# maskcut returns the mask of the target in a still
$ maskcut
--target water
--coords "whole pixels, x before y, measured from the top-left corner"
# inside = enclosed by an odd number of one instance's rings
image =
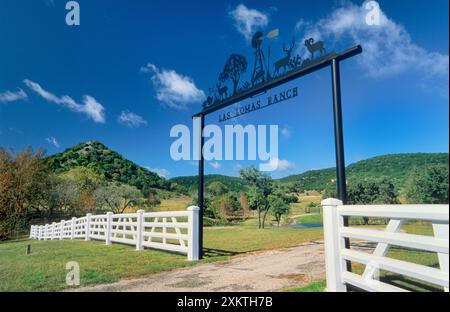
[[[301,224],[296,224],[290,225],[291,227],[300,229],[309,228],[320,228],[324,226],[321,224],[315,224],[303,223]]]

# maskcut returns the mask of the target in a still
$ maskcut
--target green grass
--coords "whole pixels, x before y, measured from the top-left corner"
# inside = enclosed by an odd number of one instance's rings
[[[183,211],[187,209],[192,201],[191,197],[185,196],[181,196],[177,197],[168,199],[163,199],[159,205],[155,207],[154,211]]]
[[[81,284],[83,286],[114,282],[126,278],[135,278],[180,267],[190,266],[195,264],[186,260],[186,256],[163,252],[149,249],[141,252],[135,251],[133,246],[114,244],[107,246],[102,242],[92,241],[48,241],[23,240],[0,243],[0,291],[57,291],[65,289],[66,262],[75,261],[80,264]],[[322,237],[322,232],[317,229],[272,228],[263,230],[234,227],[226,228],[205,228],[205,248],[206,258],[200,262],[209,262],[229,259],[231,255],[265,249],[288,247]],[[29,243],[33,247],[30,255],[25,255],[26,247]]]
[[[326,280],[321,280],[323,281],[314,282],[304,287],[300,287],[296,288],[288,289],[287,292],[322,292],[325,290],[326,286]]]
[[[298,223],[305,224],[323,224],[323,219],[321,214],[310,214],[312,215],[308,215],[296,218],[296,222]]]

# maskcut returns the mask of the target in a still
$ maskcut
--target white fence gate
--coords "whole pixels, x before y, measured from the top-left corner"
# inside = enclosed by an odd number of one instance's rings
[[[346,284],[352,285],[364,290],[371,291],[394,292],[407,290],[377,280],[375,276],[378,270],[385,270],[441,286],[448,292],[449,282],[449,205],[342,205],[342,201],[335,199],[327,199],[322,201],[324,226],[327,291],[346,291]],[[388,250],[391,245],[438,253],[439,269],[386,257]],[[352,216],[383,218],[390,219],[385,231],[344,226],[344,218]],[[432,222],[434,236],[425,236],[398,232],[405,220],[424,220]],[[344,244],[345,238],[376,242],[377,245],[373,253],[368,253],[346,248]],[[364,273],[360,275],[346,271],[346,260],[366,265]]]
[[[41,240],[59,240],[68,239],[103,240],[108,245],[114,242],[137,246],[135,250],[143,250],[145,247],[187,254],[188,260],[198,260],[199,248],[198,240],[199,230],[199,207],[192,206],[185,211],[163,212],[147,212],[140,210],[136,213],[114,214],[110,212],[103,215],[96,215],[88,214],[84,217],[67,220],[62,220],[61,222],[37,226],[35,225],[31,226],[30,234],[30,238]]]

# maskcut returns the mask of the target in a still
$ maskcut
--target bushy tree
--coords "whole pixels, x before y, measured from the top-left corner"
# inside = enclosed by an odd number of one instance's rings
[[[228,193],[229,192],[229,188],[228,190],[227,186],[220,182],[216,181],[211,183],[210,183],[207,188],[207,190],[212,197],[215,197],[223,195]]]
[[[278,191],[270,195],[268,199],[270,207],[271,212],[275,218],[278,228],[280,225],[280,223],[283,216],[287,216],[288,215],[290,211],[289,200],[284,194]]]
[[[0,148],[0,240],[8,239],[15,231],[22,230],[27,226],[27,212],[35,206],[39,206],[42,199],[46,197],[42,194],[46,193],[49,185],[48,178],[50,172],[43,161],[44,150],[34,151],[29,147],[18,153]]]
[[[264,228],[266,218],[270,208],[268,197],[273,191],[273,181],[271,177],[265,173],[262,172],[253,167],[249,167],[240,171],[240,176],[249,183],[250,189],[248,195],[250,208],[257,211],[258,217],[258,228]]]
[[[216,213],[216,218],[218,219],[228,221],[226,222],[234,221],[237,219],[242,219],[243,215],[243,210],[238,201],[235,195],[231,194],[223,194],[216,197],[212,202],[212,204]]]
[[[448,166],[442,165],[433,165],[426,167],[423,171],[415,170],[414,172],[408,180],[406,188],[406,195],[409,203],[418,204],[449,204],[449,172]]]
[[[348,190],[348,204],[361,204],[365,205],[374,204],[398,204],[397,191],[396,193],[395,186],[389,181],[385,179],[379,181],[366,181],[358,182],[355,184],[351,184]],[[368,225],[369,218],[367,217],[363,217],[364,223]]]
[[[95,196],[98,202],[108,210],[116,214],[122,213],[128,208],[134,208],[137,206],[146,204],[142,193],[135,187],[129,185],[112,182],[95,190]]]

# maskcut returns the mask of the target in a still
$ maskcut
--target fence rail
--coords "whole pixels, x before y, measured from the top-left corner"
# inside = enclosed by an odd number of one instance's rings
[[[30,231],[30,239],[47,240],[80,239],[89,240],[99,240],[104,241],[108,245],[114,242],[137,246],[135,250],[142,250],[146,247],[151,248],[186,254],[189,261],[198,260],[199,251],[198,243],[199,207],[191,206],[185,211],[157,212],[146,212],[140,209],[137,213],[115,214],[109,212],[102,215],[96,215],[88,214],[84,217],[67,220],[63,220],[57,223],[42,225],[32,225]]]
[[[378,280],[376,276],[381,269],[443,287],[448,293],[449,287],[449,205],[353,205],[343,205],[341,201],[336,199],[327,199],[322,202],[323,209],[327,291],[347,291],[346,285],[352,285],[363,290],[389,292],[404,291],[408,290]],[[391,246],[395,246],[437,253],[440,267],[436,268],[387,257],[386,256]],[[344,218],[352,216],[382,218],[390,219],[384,231],[364,228],[355,228],[344,225]],[[399,232],[405,220],[421,220],[430,221],[432,225],[434,236],[426,236]],[[365,252],[345,247],[346,238],[352,239],[375,242],[376,246],[372,253]],[[347,271],[346,261],[351,261],[365,265],[364,273],[360,275]]]

